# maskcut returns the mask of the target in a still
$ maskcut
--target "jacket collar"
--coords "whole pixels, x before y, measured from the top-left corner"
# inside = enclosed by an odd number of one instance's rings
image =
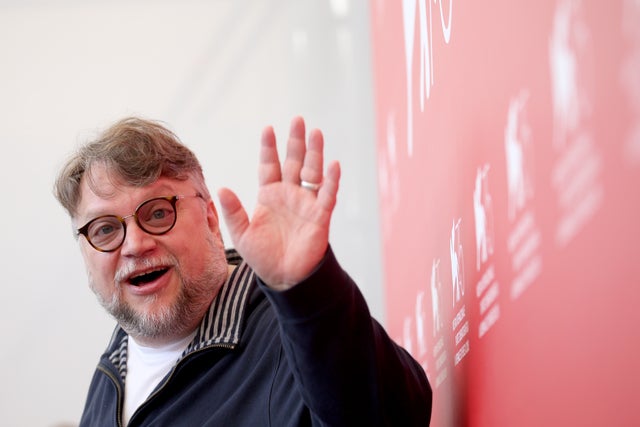
[[[239,342],[242,331],[245,312],[254,274],[250,267],[243,261],[235,251],[227,250],[227,261],[231,264],[238,262],[237,266],[229,277],[226,283],[219,291],[210,308],[204,317],[193,340],[183,355],[214,345],[225,345],[229,347],[235,347]]]

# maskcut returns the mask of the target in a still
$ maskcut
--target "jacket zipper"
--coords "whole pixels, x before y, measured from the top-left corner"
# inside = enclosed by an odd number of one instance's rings
[[[99,364],[98,369],[108,376],[113,383],[116,388],[117,395],[116,404],[116,421],[118,427],[122,427],[122,405],[124,394],[120,383],[118,378],[109,370]]]

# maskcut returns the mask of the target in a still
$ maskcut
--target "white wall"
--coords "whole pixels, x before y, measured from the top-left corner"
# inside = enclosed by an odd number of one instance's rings
[[[2,296],[0,303],[1,350],[0,415],[7,426],[57,426],[77,424],[92,371],[113,327],[113,321],[105,315],[86,286],[84,268],[66,216],[50,192],[55,174],[71,149],[98,130],[125,115],[136,114],[165,121],[200,156],[210,187],[231,186],[251,210],[256,190],[257,145],[263,125],[274,124],[278,136],[285,137],[291,116],[304,114],[309,126],[324,129],[328,156],[341,161],[343,168],[342,187],[332,225],[331,241],[340,260],[362,288],[376,318],[383,319],[370,59],[368,1],[232,0],[204,1],[30,1],[0,3],[0,135],[3,153],[0,178],[4,185],[2,209]]]

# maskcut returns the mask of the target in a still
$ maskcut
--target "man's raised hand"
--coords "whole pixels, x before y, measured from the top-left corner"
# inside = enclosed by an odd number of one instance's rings
[[[318,130],[311,131],[306,142],[305,122],[300,116],[292,120],[284,162],[281,166],[277,150],[275,134],[271,127],[265,128],[262,134],[258,173],[259,181],[258,200],[251,220],[238,198],[230,189],[223,188],[218,191],[222,212],[235,248],[261,279],[270,287],[280,290],[288,289],[308,276],[322,259],[327,249],[331,216],[335,206],[340,176],[339,162],[330,162],[323,177],[324,157],[324,143],[322,133]]]

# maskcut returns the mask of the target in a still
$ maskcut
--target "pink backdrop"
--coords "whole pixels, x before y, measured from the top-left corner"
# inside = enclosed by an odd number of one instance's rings
[[[619,426],[640,425],[637,403],[640,396],[640,261],[636,247],[640,230],[640,0],[579,1],[566,0],[544,1],[371,0],[377,123],[377,141],[388,329],[423,364],[434,389],[433,426]]]

